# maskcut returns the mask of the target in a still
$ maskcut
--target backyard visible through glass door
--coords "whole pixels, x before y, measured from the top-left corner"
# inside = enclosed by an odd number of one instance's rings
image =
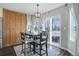
[[[56,46],[60,46],[61,34],[61,17],[59,16],[53,16],[50,21],[50,44],[52,44]]]

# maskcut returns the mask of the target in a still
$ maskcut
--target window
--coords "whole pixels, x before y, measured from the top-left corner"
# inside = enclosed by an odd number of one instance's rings
[[[75,41],[76,32],[77,28],[77,23],[76,18],[73,7],[71,7],[70,10],[70,39],[71,41]]]
[[[51,19],[47,18],[45,20],[45,29],[48,33],[50,29],[50,20]]]
[[[54,16],[52,19],[52,30],[55,31],[60,31],[61,23],[61,21],[60,16]]]

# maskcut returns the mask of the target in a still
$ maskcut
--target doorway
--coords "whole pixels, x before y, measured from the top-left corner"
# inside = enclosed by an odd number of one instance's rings
[[[61,40],[61,17],[59,16],[53,16],[52,18],[51,16],[50,23],[50,44],[54,45],[55,46],[60,46]]]
[[[62,45],[60,44],[61,42],[61,17],[59,16],[55,16],[51,17],[47,17],[45,20],[45,29],[49,34],[48,39],[48,43],[51,45],[58,46]]]

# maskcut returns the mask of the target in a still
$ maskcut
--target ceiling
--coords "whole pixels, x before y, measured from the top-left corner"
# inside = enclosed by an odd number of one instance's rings
[[[36,4],[37,3],[0,3],[0,8],[4,8],[9,9],[11,10],[20,12],[30,14],[35,14],[33,13],[37,11]],[[54,9],[59,7],[65,4],[66,3],[39,3],[39,12],[43,13]]]

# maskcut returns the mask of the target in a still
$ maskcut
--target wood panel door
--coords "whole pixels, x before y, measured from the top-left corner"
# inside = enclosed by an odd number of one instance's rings
[[[5,10],[4,8],[3,15],[3,47],[14,45],[21,43],[21,39],[20,32],[25,32],[25,20],[26,18],[25,14],[19,13],[13,11]]]

